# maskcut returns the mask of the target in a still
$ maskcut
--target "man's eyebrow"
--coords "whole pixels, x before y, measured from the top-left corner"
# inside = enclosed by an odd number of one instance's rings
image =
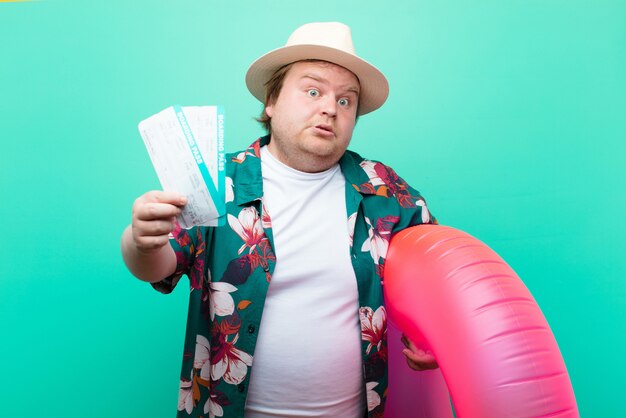
[[[315,75],[311,74],[305,74],[301,77],[302,79],[309,78],[319,82],[327,84],[328,83],[327,80],[321,78]]]
[[[360,93],[360,88],[354,85],[349,85],[346,90],[349,92],[353,92],[354,93],[358,96]]]
[[[317,76],[313,74],[305,74],[300,78],[303,79],[309,78],[313,80],[324,84],[328,84],[327,80]],[[349,84],[345,89],[346,91],[355,93],[356,95],[360,95],[360,90],[358,86],[351,84]]]

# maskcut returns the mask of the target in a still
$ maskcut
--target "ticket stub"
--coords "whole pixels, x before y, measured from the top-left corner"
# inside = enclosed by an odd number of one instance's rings
[[[138,128],[164,191],[174,191],[186,196],[188,201],[181,214],[177,219],[182,228],[190,228],[197,225],[214,226],[225,224],[225,189],[224,112],[222,106],[198,106],[182,107],[176,104],[140,122]]]

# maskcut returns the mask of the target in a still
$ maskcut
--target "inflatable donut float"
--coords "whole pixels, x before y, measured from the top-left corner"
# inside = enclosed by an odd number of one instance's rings
[[[538,305],[519,277],[494,251],[472,236],[450,227],[435,225],[420,225],[405,230],[395,235],[390,244],[384,271],[384,288],[386,309],[392,324],[388,327],[390,348],[389,395],[385,414],[386,418],[433,417],[452,417],[449,400],[443,384],[444,379],[458,418],[549,417],[579,417],[578,409],[569,376],[555,339]],[[441,371],[409,372],[400,350],[392,346],[402,332],[419,347],[431,351],[436,357]],[[414,379],[409,389],[400,379]],[[402,396],[394,395],[394,390],[405,390]]]

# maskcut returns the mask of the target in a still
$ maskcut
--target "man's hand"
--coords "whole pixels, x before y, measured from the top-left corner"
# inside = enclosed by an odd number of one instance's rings
[[[401,340],[405,347],[402,352],[405,356],[407,360],[407,363],[411,369],[418,371],[429,370],[438,368],[438,365],[433,354],[417,348],[413,342],[412,342],[403,334]]]
[[[168,234],[174,230],[176,216],[180,214],[183,206],[187,203],[186,197],[173,192],[154,191],[150,191],[136,199],[133,205],[132,212],[132,225],[131,223],[133,241],[138,251],[145,254],[157,252],[168,243]]]
[[[174,273],[177,263],[176,256],[169,242],[168,234],[175,229],[175,217],[181,213],[183,207],[187,202],[187,198],[174,192],[152,191],[146,193],[134,201],[132,212],[132,222],[123,233],[121,245],[123,258],[130,271],[138,278],[145,281],[154,282],[161,280]]]

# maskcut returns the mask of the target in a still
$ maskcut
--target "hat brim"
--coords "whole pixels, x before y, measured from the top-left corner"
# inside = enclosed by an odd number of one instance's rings
[[[379,108],[386,101],[389,91],[389,86],[386,78],[378,69],[364,60],[354,55],[334,48],[317,45],[300,44],[278,48],[257,59],[250,67],[246,75],[246,85],[253,96],[263,103],[265,102],[266,90],[266,84],[272,76],[279,68],[294,62],[304,60],[324,60],[342,66],[356,75],[360,83],[359,106],[358,115],[363,115]]]

